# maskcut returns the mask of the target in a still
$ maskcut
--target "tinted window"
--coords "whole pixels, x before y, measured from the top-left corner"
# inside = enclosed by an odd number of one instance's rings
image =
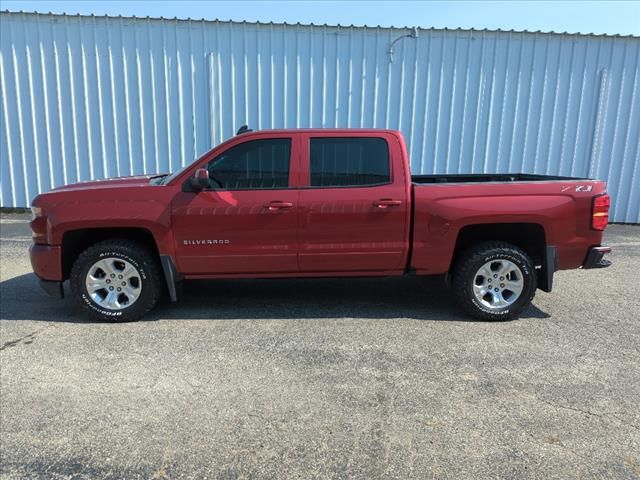
[[[312,138],[310,145],[310,178],[311,186],[321,187],[342,186],[360,186],[385,184],[390,182],[389,154],[387,142],[380,138]]]
[[[270,139],[249,141],[231,148],[211,161],[207,167],[210,179],[210,187],[219,189],[232,190],[288,188],[291,140],[287,138]]]

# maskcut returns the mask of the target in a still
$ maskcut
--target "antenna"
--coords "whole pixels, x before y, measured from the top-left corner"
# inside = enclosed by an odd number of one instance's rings
[[[244,134],[245,133],[251,132],[254,131],[247,126],[249,125],[244,125],[240,127],[237,132],[236,135]]]

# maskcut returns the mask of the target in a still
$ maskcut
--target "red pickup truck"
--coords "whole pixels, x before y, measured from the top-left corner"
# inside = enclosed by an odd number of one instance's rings
[[[154,307],[165,290],[175,302],[180,281],[195,279],[230,278],[444,275],[459,306],[477,318],[489,320],[513,318],[530,303],[537,288],[550,292],[555,270],[604,267],[611,264],[602,257],[611,250],[600,245],[608,221],[609,199],[602,181],[564,177],[522,174],[411,175],[404,138],[398,131],[367,129],[328,129],[253,131],[243,127],[238,134],[176,173],[85,182],[61,187],[33,199],[31,263],[46,292],[64,296],[63,281],[70,280],[72,295],[86,312],[101,320],[136,321]]]

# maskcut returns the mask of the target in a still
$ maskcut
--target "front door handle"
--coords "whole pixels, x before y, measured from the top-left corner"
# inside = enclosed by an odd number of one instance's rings
[[[377,208],[384,209],[391,207],[399,206],[403,205],[401,200],[383,199],[382,199],[377,201],[374,204]]]
[[[268,202],[265,206],[268,210],[272,211],[283,210],[289,209],[293,207],[293,202],[272,201]]]

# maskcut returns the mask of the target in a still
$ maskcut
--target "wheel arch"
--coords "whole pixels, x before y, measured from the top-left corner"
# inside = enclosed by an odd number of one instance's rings
[[[476,224],[466,225],[459,230],[456,240],[454,251],[454,262],[460,254],[474,245],[482,242],[491,241],[500,241],[509,243],[516,246],[526,252],[532,259],[536,266],[543,264],[545,256],[545,248],[547,244],[545,228],[541,225],[536,223],[488,223],[484,224]]]
[[[536,223],[517,222],[519,223],[491,223],[466,225],[459,230],[455,245],[452,261],[452,266],[466,250],[479,243],[489,241],[500,241],[509,243],[521,249],[530,256],[537,270],[538,286],[543,291],[550,292],[553,284],[553,275],[557,268],[557,251],[555,246],[547,245],[547,233],[543,225]]]
[[[537,285],[537,277],[532,258],[521,249],[510,243],[503,241],[481,241],[465,251],[459,258],[453,271],[451,287],[457,304],[474,317],[485,320],[514,319],[533,299]],[[504,305],[499,304],[495,305],[491,299],[491,307],[483,301],[485,294],[489,294],[495,299],[493,291],[498,292],[504,289],[513,291],[511,287],[500,283],[515,280],[507,278],[504,271],[492,269],[495,263],[499,264],[505,261],[515,265],[519,269],[521,276],[521,289],[517,296],[511,302]],[[489,286],[484,292],[480,291],[482,298],[478,297],[477,287]],[[480,284],[476,282],[478,275],[485,277]],[[489,275],[485,274],[487,266],[493,270]],[[491,276],[496,284],[491,286]],[[496,293],[504,301],[502,293]]]
[[[65,231],[62,237],[61,247],[62,253],[62,266],[63,280],[68,279],[74,262],[81,253],[91,246],[101,241],[111,239],[123,239],[132,240],[147,247],[155,256],[159,258],[159,252],[157,243],[153,234],[149,229],[142,227],[116,227],[112,228],[102,227],[96,228],[84,228]]]

